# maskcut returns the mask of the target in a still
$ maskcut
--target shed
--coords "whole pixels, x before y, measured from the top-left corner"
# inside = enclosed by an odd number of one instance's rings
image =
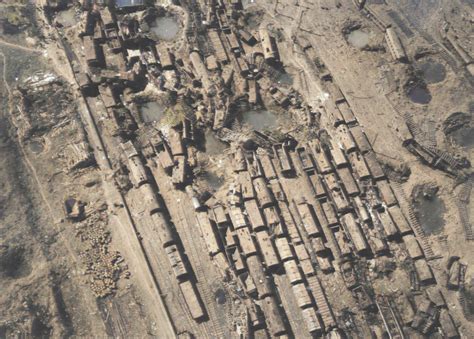
[[[174,67],[174,60],[173,56],[165,45],[161,44],[157,44],[157,50],[162,68],[165,70],[173,69]]]
[[[277,59],[278,55],[271,36],[267,28],[261,27],[259,30],[260,42],[262,46],[264,57],[266,60],[271,61]]]

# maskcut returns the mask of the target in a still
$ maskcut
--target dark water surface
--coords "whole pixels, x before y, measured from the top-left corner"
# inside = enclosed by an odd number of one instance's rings
[[[445,223],[444,218],[444,214],[446,211],[445,203],[436,195],[432,195],[428,197],[420,196],[415,200],[414,205],[416,213],[421,225],[426,233],[427,234],[435,234],[440,232],[444,229]]]
[[[419,104],[427,104],[431,101],[432,97],[428,89],[424,86],[420,85],[416,85],[408,90],[407,93],[408,98],[413,102]]]
[[[423,63],[419,66],[419,67],[423,75],[424,80],[428,84],[432,84],[442,82],[446,77],[446,71],[444,66],[440,63],[432,61],[428,61]]]
[[[242,123],[250,125],[253,129],[258,130],[263,130],[278,127],[278,115],[274,112],[264,109],[259,110],[250,110],[243,113],[242,114],[240,119]]]

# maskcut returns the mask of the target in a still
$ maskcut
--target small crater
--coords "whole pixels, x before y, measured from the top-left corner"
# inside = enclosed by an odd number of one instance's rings
[[[216,290],[214,294],[216,302],[220,305],[225,304],[227,300],[225,291],[224,290],[219,288],[219,289]]]
[[[205,150],[207,154],[215,156],[218,155],[222,155],[225,150],[228,149],[229,146],[225,143],[218,139],[212,131],[209,130],[205,132],[205,145],[204,143]]]
[[[472,115],[467,113],[461,112],[455,112],[446,119],[443,124],[443,130],[446,136],[455,144],[461,147],[469,149],[474,146],[474,120]]]
[[[215,173],[211,171],[204,171],[200,176],[201,179],[205,182],[207,186],[214,190],[218,190],[224,183],[224,178],[219,176]]]
[[[28,146],[31,152],[35,154],[38,154],[44,151],[44,143],[40,140],[31,140],[28,144]]]
[[[31,328],[31,334],[33,338],[44,338],[49,337],[51,332],[51,328],[41,319],[38,317],[34,317],[32,321]]]
[[[28,256],[28,252],[24,248],[20,246],[16,246],[2,245],[0,248],[0,276],[11,278],[19,278],[23,276],[27,276],[31,272],[31,268],[26,257]]]

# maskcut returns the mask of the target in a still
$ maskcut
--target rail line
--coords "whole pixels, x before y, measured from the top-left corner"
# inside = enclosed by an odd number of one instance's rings
[[[128,241],[131,246],[139,250],[135,257],[142,267],[146,268],[144,279],[149,279],[152,287],[155,293],[154,297],[161,315],[166,318],[162,320],[168,325],[163,330],[166,335],[175,337],[176,333],[175,328],[168,311],[161,296],[161,291],[158,284],[157,279],[151,268],[146,254],[136,232],[136,226],[124,196],[118,190],[115,185],[104,178],[103,181],[106,186],[105,190],[109,199],[111,195],[119,199],[121,204],[125,207],[123,210],[126,216],[125,224],[120,218],[117,218],[118,224],[124,226],[119,230]],[[79,110],[81,119],[87,132],[89,141],[93,147],[99,167],[106,173],[112,171],[111,162],[102,137],[97,126],[95,119],[84,97],[80,96],[82,106]],[[59,48],[64,54],[70,72],[74,75],[74,72],[71,58],[77,58],[73,52],[67,50],[66,45],[56,27],[51,30],[59,43]],[[79,86],[77,79],[73,76],[76,86]]]
[[[398,192],[399,202],[403,209],[408,212],[409,220],[416,237],[419,241],[425,255],[427,259],[432,259],[436,257],[427,238],[425,233],[416,216],[415,212],[410,204],[407,199],[406,194],[404,190],[398,182],[392,180],[392,187],[397,194]]]

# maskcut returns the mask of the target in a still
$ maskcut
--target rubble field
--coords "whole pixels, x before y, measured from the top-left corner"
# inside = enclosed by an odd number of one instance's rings
[[[6,0],[0,3],[0,287],[0,337],[318,338],[469,338],[474,331],[473,209],[474,99],[473,3],[465,0],[400,1],[390,0],[166,0]]]

